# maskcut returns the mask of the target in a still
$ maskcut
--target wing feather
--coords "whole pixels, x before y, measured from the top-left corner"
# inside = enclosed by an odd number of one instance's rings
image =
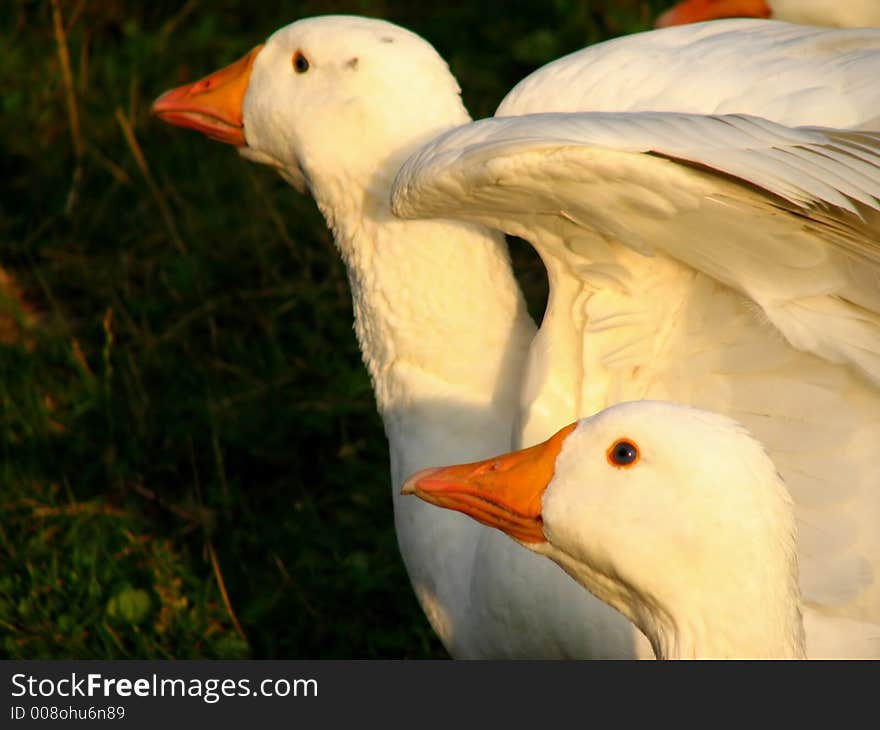
[[[581,113],[488,119],[453,131],[422,149],[401,168],[391,194],[394,212],[407,217],[455,217],[481,222],[532,241],[546,262],[552,291],[524,388],[523,442],[532,444],[573,418],[620,400],[654,398],[678,400],[728,414],[742,421],[767,447],[793,493],[799,529],[799,557],[811,655],[868,655],[878,650],[871,637],[880,635],[880,466],[875,456],[880,437],[880,133],[788,127],[752,117],[651,113]]]
[[[665,113],[582,113],[534,115],[484,120],[444,135],[412,157],[400,170],[392,193],[394,213],[406,217],[465,217],[521,235],[531,226],[570,228],[572,236],[588,234],[610,237],[641,253],[660,252],[684,263],[750,296],[793,345],[836,362],[852,362],[880,383],[880,286],[880,133],[788,127],[746,115],[712,116]],[[851,323],[850,327],[827,328],[830,320]]]

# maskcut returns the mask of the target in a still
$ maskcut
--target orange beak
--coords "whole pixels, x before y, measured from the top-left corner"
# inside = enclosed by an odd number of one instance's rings
[[[240,147],[247,146],[243,129],[243,100],[248,87],[253,63],[263,45],[258,45],[245,56],[232,64],[193,83],[184,85],[164,93],[154,102],[151,111],[162,120],[173,125],[194,129],[213,139]]]
[[[532,447],[486,460],[463,465],[429,468],[416,473],[407,480],[402,489],[402,494],[413,494],[432,504],[464,513],[481,523],[500,530],[523,543],[545,542],[541,512],[543,494],[553,477],[556,459],[566,438],[578,424],[570,424],[547,441]]]
[[[769,18],[772,11],[765,0],[684,0],[660,15],[655,24],[659,28],[686,24],[708,20],[735,17],[746,17]]]

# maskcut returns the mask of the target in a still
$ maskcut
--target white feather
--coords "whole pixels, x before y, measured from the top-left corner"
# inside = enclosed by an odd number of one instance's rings
[[[872,447],[880,438],[880,133],[843,129],[875,119],[880,86],[880,31],[830,31],[754,21],[727,21],[612,41],[551,64],[520,84],[501,105],[498,116],[449,131],[411,157],[399,171],[392,194],[394,212],[407,217],[455,217],[492,226],[532,241],[547,266],[552,296],[527,369],[519,444],[538,443],[570,420],[596,412],[620,400],[652,398],[681,401],[731,415],[746,424],[767,446],[794,494],[797,518],[811,521],[800,554],[808,610],[822,615],[822,640],[809,642],[812,655],[832,656],[851,630],[880,622],[880,543],[880,473]],[[837,642],[830,638],[831,615],[840,618]],[[726,67],[731,76],[720,83],[710,69]],[[865,654],[880,649],[866,640]]]

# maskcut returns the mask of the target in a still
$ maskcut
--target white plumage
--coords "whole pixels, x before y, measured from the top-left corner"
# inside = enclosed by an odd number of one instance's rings
[[[648,636],[657,658],[804,658],[805,650],[792,500],[763,447],[741,426],[725,417],[672,403],[641,401],[617,405],[567,427],[541,445],[471,464],[427,469],[411,477],[402,489],[433,504],[462,512],[487,525],[502,530],[532,551],[550,558],[596,596],[625,615]]]
[[[871,444],[880,442],[880,133],[876,133],[880,70],[878,31],[826,31],[758,21],[731,21],[703,25],[694,30],[705,68],[720,67],[734,40],[750,46],[745,61],[730,71],[732,90],[759,87],[754,100],[725,103],[710,75],[692,72],[689,89],[669,91],[660,75],[661,94],[647,96],[649,68],[694,64],[698,56],[683,35],[655,34],[618,39],[555,62],[522,82],[499,106],[499,116],[450,131],[419,151],[402,167],[393,190],[394,212],[407,217],[454,217],[490,225],[532,241],[548,268],[552,290],[547,315],[532,350],[524,387],[519,445],[536,444],[567,422],[628,399],[672,399],[733,415],[761,437],[790,485],[804,529],[801,554],[810,654],[828,656],[857,636],[864,654],[880,651],[880,583],[874,573],[880,564],[880,473]],[[759,86],[761,69],[787,61],[800,87]],[[616,62],[625,80],[641,90],[629,104],[620,103],[608,64]],[[626,112],[534,114],[545,106],[544,89],[550,89],[548,107],[559,113],[591,104],[604,111],[618,103]],[[590,90],[566,101],[559,87]],[[859,126],[859,130],[791,126],[806,124]],[[820,508],[811,505],[818,494],[826,495]],[[678,104],[691,113],[672,112]]]
[[[433,49],[415,35],[382,21],[328,17],[298,22],[276,33],[253,59],[253,70],[236,114],[217,112],[246,157],[275,166],[293,184],[308,186],[329,223],[350,275],[358,336],[389,437],[394,494],[406,475],[431,464],[466,461],[543,439],[563,424],[622,400],[659,398],[695,404],[738,417],[768,445],[795,495],[799,519],[816,528],[800,542],[811,654],[871,654],[878,646],[878,482],[872,454],[879,439],[880,398],[871,375],[876,364],[876,141],[873,134],[789,128],[796,125],[875,127],[880,32],[826,31],[750,21],[707,24],[618,39],[553,63],[518,86],[498,110],[503,116],[588,110],[640,112],[493,119],[468,125],[455,82]],[[420,602],[447,647],[457,656],[646,656],[651,652],[641,633],[549,565],[499,535],[459,517],[395,495],[395,520],[402,553]],[[535,338],[500,237],[472,220],[532,239],[547,265],[552,295],[541,330]],[[172,121],[197,127],[207,112],[205,103],[165,96],[155,106]],[[394,202],[398,213],[446,218],[405,222],[392,217],[388,194],[400,165],[417,152],[400,174]],[[309,58],[308,74],[290,68],[295,52]]]
[[[547,64],[517,84],[500,104],[495,116],[514,116],[535,113],[595,111],[625,112],[660,111],[703,114],[751,114],[790,126],[811,125],[880,128],[880,90],[876,81],[879,66],[880,34],[877,29],[832,30],[749,19],[733,19],[626,36],[596,44]]]

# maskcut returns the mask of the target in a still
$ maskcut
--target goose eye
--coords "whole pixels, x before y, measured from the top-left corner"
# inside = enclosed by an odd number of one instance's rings
[[[292,60],[292,64],[297,74],[305,73],[309,69],[310,65],[308,60],[302,52],[298,50],[294,55]]]
[[[627,468],[636,464],[641,456],[637,445],[631,441],[626,439],[619,439],[607,450],[607,458],[610,465],[619,468]]]

